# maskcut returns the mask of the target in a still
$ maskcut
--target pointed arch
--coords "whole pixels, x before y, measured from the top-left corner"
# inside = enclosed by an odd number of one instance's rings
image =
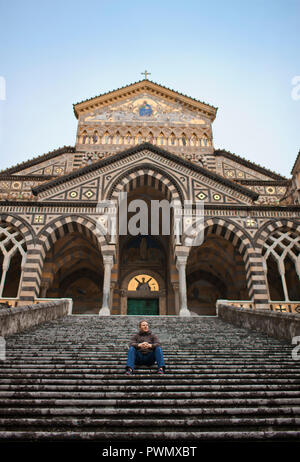
[[[137,133],[136,140],[136,144],[140,144],[143,143],[143,136],[141,132],[140,131]]]
[[[93,133],[92,137],[91,140],[92,138],[92,143],[95,144],[99,144],[99,135],[97,130],[96,129]]]
[[[169,137],[169,142],[168,144],[172,146],[176,146],[177,144],[177,140],[175,135],[174,132],[172,132]]]
[[[264,307],[268,303],[269,297],[263,260],[260,250],[255,247],[252,239],[244,229],[232,221],[227,219],[217,218],[208,218],[204,224],[204,239],[211,233],[229,240],[238,251],[243,259],[245,264],[246,278],[250,297],[259,308],[260,306]],[[192,241],[188,244],[192,246]]]
[[[152,132],[150,131],[147,137],[147,142],[148,142],[152,144],[154,144],[154,136]]]
[[[114,143],[118,145],[118,144],[122,144],[122,141],[121,136],[119,131],[117,131],[114,138]]]
[[[158,139],[158,143],[161,147],[162,146],[165,144],[165,137],[163,133],[164,132],[160,132]]]
[[[11,297],[16,297],[18,296],[23,269],[25,266],[27,254],[27,248],[26,239],[22,234],[18,226],[13,225],[12,223],[1,220],[0,227],[0,258],[1,266],[0,270],[1,274],[0,283],[0,297],[4,296]],[[16,220],[14,220],[16,225]]]
[[[279,220],[273,219],[263,225],[259,231],[255,238],[255,242],[258,247],[262,248],[266,240],[270,234],[278,230],[285,229],[296,232],[300,235],[300,222],[292,219],[283,219]]]
[[[208,146],[208,137],[206,133],[205,132],[202,136],[200,141],[201,141],[200,145],[203,146]]]
[[[83,134],[82,132],[80,143],[83,144],[89,144],[89,140],[88,135],[86,129],[84,132],[83,130]]]
[[[274,294],[281,293],[284,301],[294,300],[299,298],[300,290],[300,226],[299,222],[285,219],[280,220],[273,220],[272,222],[266,223],[257,238],[257,243],[261,248],[266,270],[270,296],[271,299],[274,300]],[[282,292],[276,290],[282,285]]]
[[[185,133],[183,132],[181,136],[180,143],[180,145],[185,147],[186,145],[187,147],[187,137]]]
[[[126,134],[125,139],[125,144],[129,145],[132,144],[133,139],[130,131],[129,130]]]
[[[190,142],[191,146],[195,147],[199,146],[199,143],[197,135],[194,132],[191,137],[191,138]]]
[[[101,253],[108,247],[105,235],[100,231],[98,223],[89,218],[78,215],[72,215],[65,217],[60,217],[47,224],[40,232],[35,243],[29,247],[21,285],[20,301],[31,301],[38,297],[41,283],[41,279],[44,262],[47,253],[59,238],[63,237],[67,233],[77,232],[86,236],[98,248]]]
[[[102,139],[102,144],[110,144],[111,140],[111,139],[110,135],[108,131],[106,131],[103,136]]]

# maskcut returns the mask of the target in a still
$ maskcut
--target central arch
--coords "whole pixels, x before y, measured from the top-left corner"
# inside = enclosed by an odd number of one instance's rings
[[[117,263],[119,296],[119,300],[115,300],[115,306],[120,305],[120,314],[127,314],[128,300],[133,299],[141,295],[132,293],[128,295],[127,278],[136,271],[135,275],[146,274],[159,279],[160,294],[150,294],[144,293],[142,298],[157,298],[159,307],[158,314],[175,314],[175,295],[171,280],[174,272],[173,263],[169,257],[172,253],[173,213],[172,207],[169,208],[170,214],[168,222],[169,231],[162,233],[162,228],[166,214],[159,211],[158,228],[156,221],[150,212],[153,199],[160,204],[171,205],[172,200],[182,203],[184,196],[182,190],[170,176],[150,165],[143,164],[123,173],[111,186],[108,197],[112,200],[117,200],[119,192],[127,191],[128,209],[132,201],[141,200],[146,204],[144,217],[147,224],[147,229],[137,226],[137,234],[133,235],[132,229],[128,225],[127,234],[119,236],[118,245],[118,259]],[[131,222],[137,212],[129,212],[127,216],[127,223]],[[156,231],[151,227],[155,224]]]
[[[120,175],[113,183],[107,194],[107,199],[112,200],[117,200],[120,192],[126,191],[128,192],[133,190],[137,186],[141,186],[141,185],[154,187],[156,189],[162,191],[165,197],[170,201],[179,201],[183,204],[185,197],[183,190],[172,176],[158,167],[150,163],[145,163],[128,170]]]

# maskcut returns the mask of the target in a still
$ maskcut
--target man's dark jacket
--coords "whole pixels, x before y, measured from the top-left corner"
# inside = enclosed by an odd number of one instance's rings
[[[144,332],[140,331],[139,333],[135,334],[131,337],[130,344],[129,346],[131,346],[135,347],[139,351],[144,354],[154,350],[156,347],[160,346],[160,343],[158,337],[153,333],[149,330],[148,332]],[[142,348],[138,348],[138,344],[142,343],[144,342],[148,342],[146,343],[152,344],[152,349]]]

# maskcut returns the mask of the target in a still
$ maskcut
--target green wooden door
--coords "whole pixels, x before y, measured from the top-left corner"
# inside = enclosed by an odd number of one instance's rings
[[[158,299],[128,299],[127,302],[127,314],[130,315],[159,315]]]

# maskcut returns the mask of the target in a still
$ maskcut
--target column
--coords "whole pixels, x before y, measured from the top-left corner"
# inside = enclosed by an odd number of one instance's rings
[[[2,274],[0,286],[0,297],[4,296],[3,295],[3,293],[6,277],[8,268],[9,268],[10,263],[10,259],[6,254],[5,256],[2,267]]]
[[[178,315],[180,310],[180,306],[179,289],[179,283],[175,282],[172,282],[173,290],[174,290],[175,300],[175,314]]]
[[[102,306],[99,312],[100,317],[101,316],[105,316],[110,315],[110,302],[111,280],[111,271],[113,264],[113,256],[111,255],[103,255],[104,269],[103,293],[103,299]]]
[[[284,262],[285,261],[281,260],[279,261],[278,262],[278,267],[281,278],[284,294],[285,301],[289,301],[288,289],[287,288],[285,276],[285,267]]]
[[[120,314],[122,315],[126,315],[127,313],[127,290],[123,289],[122,289],[119,291],[120,299],[121,310]]]
[[[176,259],[176,266],[178,270],[179,274],[179,289],[180,303],[180,307],[179,316],[191,316],[191,314],[187,306],[187,298],[186,277],[186,268],[187,256],[177,256]]]
[[[41,292],[40,298],[46,298],[47,292],[50,286],[49,281],[42,281],[41,283],[41,287],[40,294]]]

